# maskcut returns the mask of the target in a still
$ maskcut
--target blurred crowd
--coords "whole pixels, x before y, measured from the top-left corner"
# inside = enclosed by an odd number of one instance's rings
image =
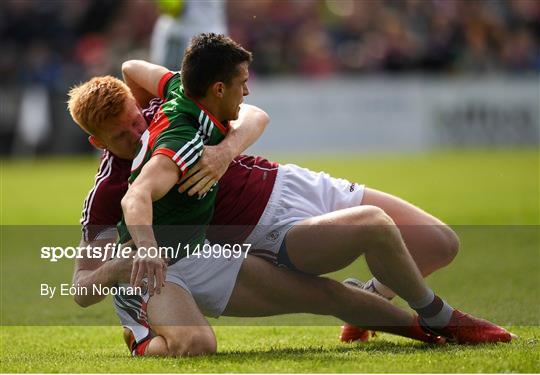
[[[0,57],[0,83],[37,84],[64,91],[75,82],[81,81],[96,75],[118,73],[121,61],[133,57],[146,57],[151,33],[158,14],[154,1],[124,0],[1,0],[0,5],[0,43],[2,50]]]
[[[67,90],[71,87],[94,76],[109,74],[120,76],[121,63],[128,59],[139,58],[151,60],[174,70],[180,67],[180,54],[192,34],[210,30],[227,33],[255,54],[251,72],[252,76],[282,76],[325,77],[342,74],[421,73],[450,75],[479,74],[516,74],[540,72],[540,0],[0,0],[0,155],[33,155],[41,153],[73,153],[91,150],[83,133],[75,127],[66,109]]]
[[[226,5],[227,22],[230,35],[255,53],[253,72],[260,75],[291,74],[322,76],[336,73],[391,72],[488,72],[493,71],[522,72],[540,70],[540,1],[533,0],[229,0]],[[121,61],[130,58],[147,58],[153,26],[159,15],[157,0],[2,0],[0,4],[0,42],[3,51],[0,55],[0,83],[37,83],[62,90],[68,85],[95,75],[118,72]]]
[[[254,71],[266,74],[285,73],[311,75],[324,75],[339,72],[405,72],[415,71],[453,73],[503,71],[511,72],[540,71],[540,1],[534,0],[346,0],[295,1],[258,0],[254,1],[234,1],[229,3],[229,21],[230,33],[239,41],[255,52]]]

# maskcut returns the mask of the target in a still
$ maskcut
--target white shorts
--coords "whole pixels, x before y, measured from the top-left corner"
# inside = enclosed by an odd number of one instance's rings
[[[201,257],[191,256],[182,259],[167,268],[166,281],[176,284],[191,294],[204,316],[216,317],[220,316],[227,305],[235,285],[237,276],[245,257],[244,253],[237,257],[226,258],[222,256],[218,257],[203,258],[201,253]],[[149,337],[150,333],[146,310],[149,297],[148,293],[139,296],[123,295],[115,295],[113,300],[116,311],[123,326],[130,329],[134,334],[136,342],[139,343]]]
[[[267,205],[257,225],[248,237],[245,242],[252,245],[250,254],[257,255],[272,261],[276,261],[282,243],[287,233],[294,225],[303,220],[342,209],[360,205],[364,194],[364,185],[359,185],[343,179],[334,178],[323,172],[317,173],[293,164],[279,165],[275,184]]]

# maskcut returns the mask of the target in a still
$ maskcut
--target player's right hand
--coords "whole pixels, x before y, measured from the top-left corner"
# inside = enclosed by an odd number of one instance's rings
[[[145,254],[141,254],[138,250],[133,259],[133,264],[131,273],[130,284],[134,287],[142,287],[142,282],[145,277],[147,278],[148,292],[150,296],[153,296],[155,291],[158,295],[164,286],[167,264],[165,258],[155,257],[150,257]]]
[[[214,186],[225,173],[233,157],[227,154],[227,149],[220,148],[218,144],[217,146],[205,146],[202,156],[195,166],[193,166],[179,182],[180,186],[177,190],[181,193],[187,192],[189,196],[195,196],[193,195],[203,196]]]

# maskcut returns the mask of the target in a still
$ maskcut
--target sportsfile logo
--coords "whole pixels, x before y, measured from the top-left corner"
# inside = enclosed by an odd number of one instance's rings
[[[128,258],[133,256],[131,248],[127,247],[121,248],[123,247],[110,243],[103,247],[100,247],[87,245],[86,247],[78,246],[70,246],[66,247],[54,246],[45,246],[41,248],[41,259],[47,259],[51,262],[58,262],[59,259],[82,259],[86,258],[95,259],[100,259],[104,261],[114,257],[119,257]]]
[[[86,247],[76,246],[61,247],[59,246],[45,246],[41,248],[41,259],[47,259],[51,262],[58,262],[59,259],[101,259],[103,262],[113,258],[131,258],[136,255],[140,258],[154,258],[177,259],[185,256],[188,258],[193,257],[206,259],[223,257],[228,259],[233,258],[247,257],[252,244],[235,244],[211,245],[207,243],[194,245],[178,243],[176,247],[171,246],[145,247],[140,247],[135,251],[130,247],[110,243],[103,247],[99,247],[87,245]]]
[[[103,261],[114,258],[131,258],[136,255],[141,258],[147,257],[154,258],[162,257],[163,258],[174,258],[181,254],[183,244],[179,243],[176,249],[172,247],[139,247],[135,252],[132,247],[109,243],[103,247],[86,245],[85,247],[77,246],[70,246],[66,247],[54,246],[45,246],[41,248],[41,259],[47,259],[51,262],[58,262],[59,259],[100,259]]]

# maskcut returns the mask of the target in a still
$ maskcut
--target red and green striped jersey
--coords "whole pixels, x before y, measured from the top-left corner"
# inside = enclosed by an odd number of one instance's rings
[[[159,95],[165,100],[155,115],[147,131],[142,135],[138,153],[133,162],[129,182],[131,183],[136,179],[145,163],[152,157],[159,154],[167,156],[178,165],[182,176],[198,162],[202,154],[204,145],[215,145],[225,137],[228,127],[223,125],[200,105],[186,96],[181,85],[180,75],[169,72],[160,79]],[[217,190],[217,185],[203,197],[191,196],[178,192],[178,186],[174,186],[165,196],[153,203],[153,218],[154,232],[159,246],[171,246],[177,249],[180,242],[182,248],[194,250],[196,246],[204,243],[206,228],[212,218]],[[120,243],[125,243],[131,238],[123,218],[118,226]],[[180,253],[178,259],[186,254]]]

